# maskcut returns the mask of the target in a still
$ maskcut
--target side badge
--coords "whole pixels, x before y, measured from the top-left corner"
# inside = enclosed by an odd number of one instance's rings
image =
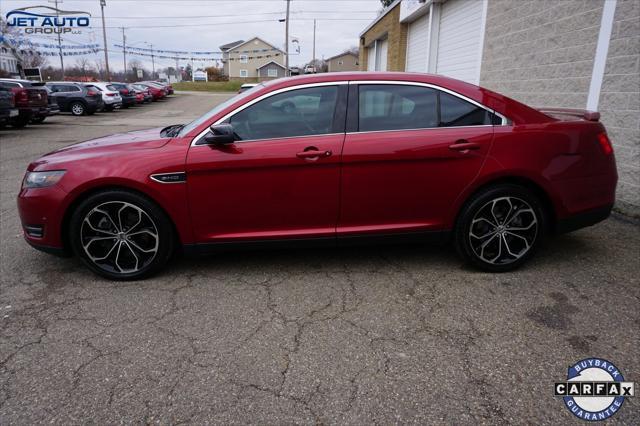
[[[186,172],[172,172],[170,173],[162,173],[150,175],[150,178],[155,181],[161,183],[181,183],[186,182]]]

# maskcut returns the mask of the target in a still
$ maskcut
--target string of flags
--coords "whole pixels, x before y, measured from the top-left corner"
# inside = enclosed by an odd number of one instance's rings
[[[152,53],[140,52],[126,49],[125,50],[126,54],[134,55],[150,57],[159,58],[190,61],[219,61],[223,59],[219,57],[199,57],[168,55],[158,55],[154,53],[159,51],[154,50],[152,55]],[[247,56],[246,60],[254,59],[267,58],[275,57],[280,56],[280,53],[274,53],[274,54],[251,56]],[[236,61],[240,61],[241,58],[227,58],[223,60]],[[122,45],[115,45],[113,46],[122,48]],[[242,58],[244,60],[246,58]]]
[[[0,35],[0,42],[6,42],[10,45],[14,47],[20,48],[25,47],[32,48],[55,49],[71,50],[92,49],[96,49],[100,48],[100,44],[95,43],[91,44],[81,44],[73,45],[63,44],[59,46],[57,44],[43,43],[33,42],[29,40],[22,38],[18,38],[8,37]]]
[[[114,44],[114,47],[120,48],[124,48],[129,49],[133,51],[144,52],[152,52],[156,57],[155,53],[163,54],[164,53],[172,54],[193,55],[212,55],[217,54],[219,55],[226,52],[218,51],[183,51],[171,50],[155,49],[139,47],[124,46],[121,44]],[[274,48],[263,48],[265,49],[242,50],[236,50],[230,51],[233,53],[260,53],[274,51],[280,51],[280,49]],[[170,56],[173,58],[176,56]]]

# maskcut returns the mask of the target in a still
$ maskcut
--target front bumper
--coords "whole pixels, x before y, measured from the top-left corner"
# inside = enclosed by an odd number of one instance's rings
[[[45,247],[48,252],[59,250],[64,251],[61,231],[64,213],[66,209],[66,202],[68,194],[57,185],[45,188],[22,188],[17,199],[18,210],[23,228],[23,234],[28,243],[35,247]],[[32,232],[37,228],[40,232]]]

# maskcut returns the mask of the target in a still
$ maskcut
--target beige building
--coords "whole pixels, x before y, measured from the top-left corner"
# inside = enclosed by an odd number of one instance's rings
[[[328,72],[352,71],[356,71],[359,69],[359,65],[358,54],[351,52],[344,52],[340,54],[332,57],[331,57],[326,60],[328,68]]]
[[[230,80],[242,80],[255,81],[281,77],[284,76],[284,52],[273,45],[257,37],[255,37],[247,41],[241,40],[220,46],[223,56],[222,58],[224,74],[228,76]]]

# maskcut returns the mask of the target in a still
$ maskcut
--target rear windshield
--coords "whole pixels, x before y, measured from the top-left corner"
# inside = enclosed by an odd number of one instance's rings
[[[117,88],[112,85],[108,85],[105,87],[109,90],[113,91],[117,91]]]

